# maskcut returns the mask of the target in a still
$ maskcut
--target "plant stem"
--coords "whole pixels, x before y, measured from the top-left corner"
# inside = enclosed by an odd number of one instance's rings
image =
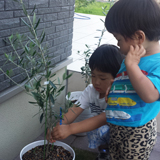
[[[24,90],[25,90],[22,86],[17,83],[11,78],[0,68],[0,71],[4,72],[2,73],[6,75],[4,76],[8,76],[6,77],[9,78],[11,81]]]

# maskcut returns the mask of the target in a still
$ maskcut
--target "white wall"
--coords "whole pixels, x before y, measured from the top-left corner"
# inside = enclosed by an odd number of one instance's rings
[[[8,100],[0,105],[0,134],[1,132],[0,141],[0,158],[4,160],[13,160],[14,157],[17,156],[20,151],[26,144],[31,142],[44,131],[41,128],[41,126],[39,122],[39,117],[37,116],[33,118],[33,114],[34,116],[38,111],[38,107],[34,107],[34,106],[29,104],[28,101],[33,99],[27,95],[23,92],[22,92]]]
[[[84,90],[86,85],[85,82],[84,78],[82,78],[82,76],[80,72],[69,71],[69,75],[70,73],[74,73],[73,74],[69,80],[68,81],[68,92],[77,91],[83,91]]]

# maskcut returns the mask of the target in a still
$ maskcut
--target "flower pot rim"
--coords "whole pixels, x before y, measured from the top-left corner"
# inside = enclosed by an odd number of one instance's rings
[[[27,152],[29,150],[30,150],[32,145],[33,145],[32,149],[33,148],[37,146],[42,145],[44,144],[44,140],[37,140],[39,141],[34,141],[34,142],[27,144],[29,145],[24,146],[20,152],[20,160],[22,160],[22,158],[23,154]],[[73,160],[75,160],[75,153],[71,146],[69,146],[69,145],[65,143],[60,141],[58,141],[54,142],[55,145],[64,147],[64,149],[68,150],[71,154],[73,156]],[[47,139],[46,142],[47,144]],[[28,150],[26,149],[29,148]],[[51,142],[50,144],[52,144]]]

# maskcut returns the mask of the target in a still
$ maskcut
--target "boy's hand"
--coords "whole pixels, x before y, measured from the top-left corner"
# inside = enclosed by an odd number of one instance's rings
[[[56,140],[53,139],[52,134],[53,130],[49,130],[48,128],[46,138],[50,143],[54,143]]]
[[[130,49],[125,59],[125,64],[126,66],[130,65],[130,66],[135,64],[138,65],[140,61],[140,58],[144,56],[146,53],[146,51],[142,45],[138,45],[132,46],[131,44]]]
[[[67,138],[70,134],[71,135],[70,129],[70,125],[57,125],[57,126],[53,128],[52,134],[52,138],[55,140],[59,140]]]

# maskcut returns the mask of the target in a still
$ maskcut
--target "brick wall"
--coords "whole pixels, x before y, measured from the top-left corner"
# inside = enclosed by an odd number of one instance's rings
[[[39,31],[42,31],[45,27],[46,38],[44,42],[48,44],[49,54],[55,55],[51,63],[55,64],[65,59],[71,55],[72,40],[73,24],[74,8],[75,0],[23,0],[25,4],[28,11],[31,12],[36,3],[36,10],[37,18],[41,18],[41,22],[38,28]],[[23,77],[20,70],[13,65],[9,63],[4,66],[5,58],[4,53],[9,53],[13,49],[2,40],[4,39],[12,34],[17,32],[25,34],[29,34],[28,29],[21,20],[21,17],[25,19],[23,12],[20,5],[12,0],[0,0],[0,65],[5,71],[9,69],[13,70],[15,74],[13,75],[14,81],[18,82],[22,81]],[[14,84],[0,71],[0,93],[10,87]]]

